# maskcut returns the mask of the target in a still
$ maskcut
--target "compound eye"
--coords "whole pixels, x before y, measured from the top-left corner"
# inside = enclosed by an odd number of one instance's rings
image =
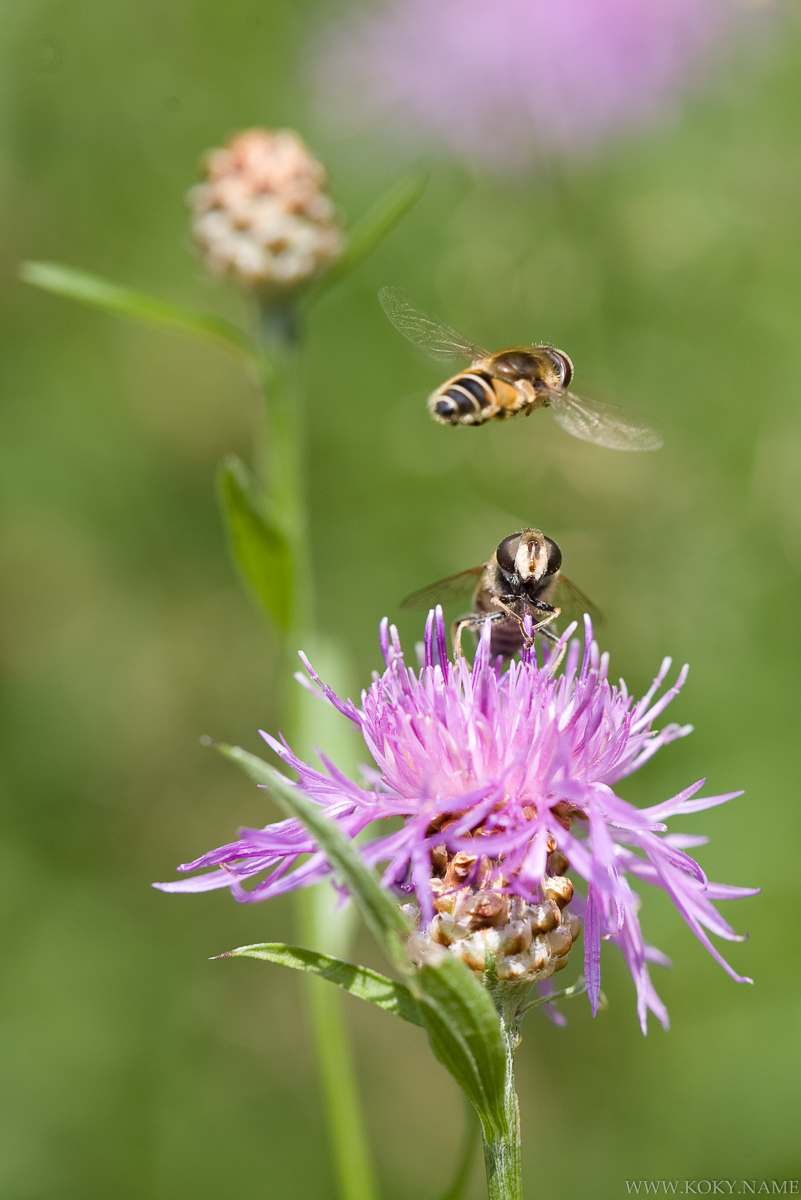
[[[506,538],[501,542],[496,551],[496,558],[501,569],[508,574],[511,575],[515,573],[515,557],[520,545],[520,534],[515,534]]]
[[[545,539],[548,550],[548,556],[547,575],[555,574],[561,567],[562,561],[562,553],[558,545],[551,539],[547,537]]]
[[[572,362],[568,356],[563,351],[555,350],[555,355],[563,370],[563,374],[561,386],[566,389],[570,384],[573,378],[574,370]]]

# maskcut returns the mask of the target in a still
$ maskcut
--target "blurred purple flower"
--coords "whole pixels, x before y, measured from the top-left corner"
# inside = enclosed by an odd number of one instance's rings
[[[453,153],[476,161],[512,165],[526,162],[534,151],[580,153],[614,132],[647,123],[672,103],[704,69],[734,27],[745,18],[745,5],[737,0],[391,0],[382,9],[329,28],[314,65],[325,113],[341,111],[349,120],[387,114],[401,130],[410,128],[427,140],[445,144]]]
[[[359,846],[369,865],[384,864],[383,884],[404,896],[416,895],[424,924],[448,918],[457,889],[513,905],[553,903],[554,888],[569,889],[558,904],[570,903],[573,885],[559,877],[567,866],[583,878],[587,893],[571,901],[584,920],[586,979],[594,1012],[599,1001],[601,940],[610,939],[620,946],[635,982],[643,1031],[649,1007],[666,1026],[668,1016],[651,983],[647,963],[667,961],[644,943],[638,918],[639,901],[629,877],[665,890],[699,940],[734,979],[743,982],[710,942],[706,930],[729,940],[739,940],[711,902],[755,894],[755,890],[712,883],[685,850],[707,839],[667,833],[664,821],[718,805],[741,793],[699,798],[702,781],[655,806],[640,810],[617,796],[614,786],[645,764],[663,746],[691,730],[671,723],[657,732],[652,726],[685,681],[686,667],[673,687],[658,696],[671,662],[666,659],[647,694],[637,701],[607,679],[608,655],[600,655],[587,617],[583,656],[577,640],[570,644],[563,673],[555,675],[551,659],[540,666],[529,651],[506,668],[491,659],[487,623],[471,670],[465,659],[449,663],[442,611],[429,615],[419,672],[406,667],[396,630],[382,623],[381,639],[386,668],[355,705],[336,696],[305,662],[314,689],[357,726],[378,769],[363,768],[366,787],[359,787],[322,756],[322,772],[297,759],[285,742],[261,735],[299,777],[299,785],[353,839],[378,818],[402,817],[402,827]],[[227,886],[238,901],[260,900],[315,883],[332,873],[325,856],[298,820],[285,820],[260,830],[244,829],[239,839],[178,868],[183,871],[213,866],[211,873],[155,886],[169,892],[199,892]],[[248,891],[243,883],[257,875],[265,876]],[[460,874],[452,874],[459,862],[469,864]]]

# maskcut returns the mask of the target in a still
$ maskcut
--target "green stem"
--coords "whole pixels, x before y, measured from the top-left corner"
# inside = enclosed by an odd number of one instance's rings
[[[299,648],[311,649],[314,639],[313,573],[309,535],[308,502],[305,487],[305,416],[300,375],[300,338],[295,309],[276,308],[263,301],[259,306],[260,381],[264,395],[264,409],[256,455],[256,473],[263,506],[277,518],[290,546],[292,566],[292,619],[284,640],[286,690],[283,700],[285,715],[283,730],[296,752],[302,756],[310,751],[308,723],[304,718],[305,692],[292,684]],[[374,1200],[377,1196],[339,994],[323,980],[308,979],[309,1008],[331,1144],[341,1200]],[[296,913],[304,944],[325,951],[329,931],[311,892],[300,892],[296,898]]]
[[[352,1065],[340,997],[337,991],[325,980],[308,976],[305,981],[316,1053],[329,1129],[329,1135],[341,1196],[347,1200],[370,1200],[377,1195],[363,1122],[357,1086]],[[316,889],[308,889],[299,893],[296,899],[300,930],[304,944],[315,946],[320,942],[320,921],[316,911]]]
[[[521,1147],[519,1109],[514,1083],[513,1054],[518,1038],[515,1021],[507,1022],[501,1014],[507,1045],[507,1083],[504,1101],[504,1120],[501,1126],[490,1128],[482,1126],[484,1153],[489,1200],[522,1200]]]
[[[291,640],[307,635],[313,627],[313,582],[309,549],[308,502],[305,487],[305,415],[300,375],[300,342],[297,321],[292,313],[259,307],[260,381],[265,400],[256,455],[256,474],[265,506],[279,519],[290,546],[293,564]]]
[[[455,1176],[448,1190],[440,1196],[440,1200],[461,1200],[469,1181],[480,1127],[473,1107],[465,1097],[465,1127],[462,1145]]]

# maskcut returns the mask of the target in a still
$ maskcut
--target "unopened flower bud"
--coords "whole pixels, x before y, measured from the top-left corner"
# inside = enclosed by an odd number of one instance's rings
[[[531,906],[529,910],[529,918],[533,932],[547,932],[555,928],[560,924],[561,918],[559,906],[554,900],[549,899],[540,904]]]
[[[531,924],[525,920],[516,920],[498,930],[498,949],[501,954],[513,955],[527,950],[532,940],[532,931]]]
[[[400,910],[412,926],[416,926],[420,918],[420,907],[415,903],[408,903],[400,906]]]
[[[325,191],[326,172],[310,153],[299,136],[291,130],[273,131],[254,129],[237,134],[223,147],[209,152],[204,159],[205,180],[190,191],[188,200],[192,213],[192,232],[207,268],[215,274],[228,276],[249,287],[274,291],[291,290],[328,268],[341,252],[343,239],[332,201]]]
[[[457,886],[465,881],[474,870],[477,860],[477,856],[468,854],[460,851],[450,860],[445,876],[445,883],[451,887]]]
[[[551,950],[548,942],[544,936],[540,936],[535,938],[528,952],[529,970],[538,974],[542,975],[550,964],[551,954]]]
[[[462,959],[471,970],[478,974],[483,974],[486,961],[486,941],[479,933],[474,933],[466,938],[453,942],[450,950],[458,957]]]
[[[563,919],[570,931],[572,940],[575,942],[580,935],[581,929],[581,925],[579,917],[575,914],[566,909],[563,914]]]
[[[547,899],[552,900],[562,909],[573,899],[574,888],[570,879],[563,876],[556,876],[543,880],[542,890],[544,895]]]
[[[479,891],[462,899],[454,910],[454,915],[474,929],[503,926],[508,922],[509,914],[509,901],[506,896],[493,891]]]
[[[555,849],[548,855],[548,867],[554,876],[559,876],[564,875],[569,866],[569,862],[565,854],[560,849]]]
[[[468,936],[470,930],[464,925],[458,923],[453,917],[446,913],[435,915],[429,927],[429,935],[436,942],[443,945],[449,945],[455,941]]]
[[[445,844],[441,843],[433,848],[430,853],[430,856],[433,870],[440,875],[444,874],[448,864],[448,852]]]
[[[572,944],[572,938],[569,927],[562,925],[545,935],[549,947],[553,955],[561,957],[569,952]]]

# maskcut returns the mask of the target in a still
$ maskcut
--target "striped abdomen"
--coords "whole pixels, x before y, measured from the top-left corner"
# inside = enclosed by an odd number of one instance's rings
[[[479,424],[495,413],[497,409],[492,377],[484,371],[468,371],[452,378],[432,395],[429,401],[429,405],[432,416],[440,422],[448,424]]]
[[[441,423],[455,425],[478,425],[494,418],[513,416],[531,402],[521,387],[496,377],[482,369],[474,369],[455,376],[440,387],[429,399],[429,410],[433,418]]]
[[[503,619],[492,623],[490,638],[490,652],[492,656],[501,655],[506,658],[511,658],[522,649],[524,642],[524,636],[520,626],[516,621]]]

